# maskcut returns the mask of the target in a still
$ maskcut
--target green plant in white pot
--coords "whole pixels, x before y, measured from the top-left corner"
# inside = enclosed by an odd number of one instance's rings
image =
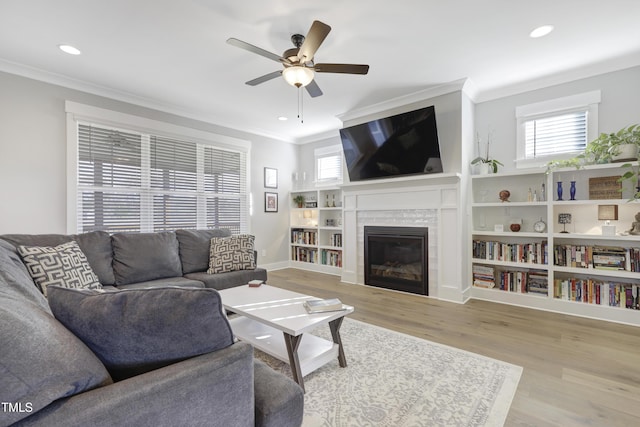
[[[635,124],[613,133],[602,133],[595,139],[587,144],[583,153],[572,158],[561,160],[552,160],[547,163],[547,172],[558,168],[567,167],[574,167],[579,168],[585,165],[638,160],[638,153],[640,149],[640,124]]]
[[[629,161],[638,159],[638,151],[640,147],[640,125],[635,124],[613,133],[602,133],[594,140],[589,142],[585,150],[585,155],[593,158],[593,163],[600,163]]]
[[[481,155],[481,138],[477,132],[476,139],[477,149],[479,156],[472,160],[470,164],[474,165],[478,164],[487,168],[488,168],[488,172],[497,173],[499,165],[503,167],[503,164],[497,160],[490,157],[489,152],[490,152],[491,134],[488,135],[484,156]]]

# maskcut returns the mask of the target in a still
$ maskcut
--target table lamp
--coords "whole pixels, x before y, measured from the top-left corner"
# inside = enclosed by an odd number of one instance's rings
[[[605,224],[601,226],[602,231],[601,234],[608,236],[616,236],[616,226],[610,224],[610,220],[618,220],[618,205],[598,205],[598,220],[605,221]]]
[[[558,216],[558,223],[563,225],[563,231],[560,232],[563,233],[568,233],[566,230],[566,224],[570,224],[571,222],[571,214],[567,213],[560,213]]]

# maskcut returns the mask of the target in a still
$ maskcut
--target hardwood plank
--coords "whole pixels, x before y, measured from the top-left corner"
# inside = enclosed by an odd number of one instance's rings
[[[336,297],[355,308],[352,318],[393,330],[477,353],[522,366],[524,371],[506,422],[507,426],[620,426],[635,425],[640,415],[639,394],[640,386],[640,328],[636,327],[478,300],[473,300],[463,305],[430,298],[366,286],[343,283],[336,276],[294,269],[269,271],[269,284],[323,298]]]

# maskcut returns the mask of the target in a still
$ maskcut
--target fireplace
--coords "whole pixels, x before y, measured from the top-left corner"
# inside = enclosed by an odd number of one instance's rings
[[[394,227],[364,226],[364,235],[365,284],[373,286],[424,295],[428,295],[428,228],[422,227]]]

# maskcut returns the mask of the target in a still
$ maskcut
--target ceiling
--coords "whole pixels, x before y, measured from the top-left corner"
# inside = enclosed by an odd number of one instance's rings
[[[559,82],[559,76],[568,79],[640,64],[640,1],[636,0],[448,0],[321,0],[55,0],[1,0],[0,5],[0,70],[6,71],[217,124],[293,142],[310,140],[342,127],[338,115],[468,77],[476,87],[479,100],[490,99],[510,88],[532,88],[531,81]],[[279,69],[280,64],[225,43],[232,36],[279,55],[293,46],[289,37],[295,33],[306,34],[313,20],[323,21],[333,28],[316,54],[315,62],[370,64],[369,75],[316,74],[316,81],[325,95],[312,99],[303,91],[303,124],[298,119],[298,90],[278,78],[250,88],[244,82]],[[530,39],[529,31],[545,23],[556,28],[548,37]],[[56,47],[60,44],[71,44],[83,51],[81,56],[66,55]]]

